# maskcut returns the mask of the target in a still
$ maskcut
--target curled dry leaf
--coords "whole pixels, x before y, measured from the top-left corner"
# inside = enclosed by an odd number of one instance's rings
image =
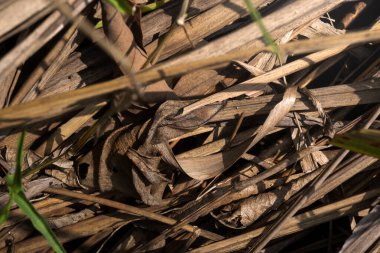
[[[296,100],[297,91],[297,87],[291,86],[285,92],[283,98],[271,111],[267,119],[254,137],[248,137],[248,139],[239,145],[227,150],[210,155],[197,157],[185,158],[186,157],[176,159],[180,167],[186,174],[195,179],[200,180],[208,179],[216,176],[226,170],[236,162],[239,158],[256,144],[271,131],[274,126],[290,111]]]
[[[111,42],[127,57],[128,61],[127,65],[117,62],[124,75],[128,75],[132,72],[139,71],[147,60],[146,54],[143,49],[139,47],[134,35],[131,30],[127,25],[122,15],[110,4],[105,0],[101,0],[102,8],[102,17],[105,33]],[[146,92],[148,94],[143,98],[148,102],[162,102],[167,100],[176,98],[175,94],[163,79],[142,89],[142,92]]]
[[[166,144],[168,140],[179,136],[198,128],[204,124],[218,112],[223,106],[219,105],[208,106],[195,111],[191,114],[178,116],[178,111],[190,102],[178,101],[168,101],[159,107],[152,121],[148,121],[141,125],[123,127],[113,132],[104,142],[99,144],[94,150],[83,157],[77,162],[76,167],[79,175],[82,175],[80,180],[82,184],[90,188],[99,189],[102,191],[108,191],[114,189],[118,190],[128,196],[139,197],[145,203],[149,205],[157,205],[161,202],[163,193],[175,169],[180,169],[171,150]]]

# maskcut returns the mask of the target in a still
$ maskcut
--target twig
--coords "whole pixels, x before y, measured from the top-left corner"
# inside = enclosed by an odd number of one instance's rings
[[[124,211],[137,216],[141,216],[150,219],[154,220],[170,225],[174,225],[178,222],[171,218],[142,209],[132,206],[128,205],[118,202],[94,196],[72,191],[64,189],[52,188],[47,188],[45,192],[67,196],[79,199],[87,200],[117,209]],[[201,236],[211,240],[216,241],[223,239],[223,237],[210,232],[209,231],[201,230],[200,234]],[[190,225],[186,225],[180,228],[184,230],[192,233],[196,233],[198,229]]]

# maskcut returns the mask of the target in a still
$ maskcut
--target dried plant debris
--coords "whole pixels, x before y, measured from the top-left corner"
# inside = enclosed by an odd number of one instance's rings
[[[379,1],[274,0],[91,0],[45,1],[5,0],[0,3],[0,219],[0,252],[51,252],[49,244],[36,230],[16,205],[7,204],[17,191],[24,193],[52,230],[67,252],[371,252],[379,252],[379,163],[378,130],[380,126],[380,24]],[[19,134],[26,130],[23,156],[19,157]],[[12,176],[16,170],[23,181],[15,186]]]
[[[242,226],[246,227],[251,224],[258,219],[265,213],[279,208],[281,204],[288,200],[295,194],[298,192],[316,177],[320,172],[320,170],[316,170],[290,182],[282,186],[280,186],[276,189],[268,192],[262,193],[256,196],[248,198],[238,204],[238,209],[234,211],[229,217],[222,219],[229,224],[234,224],[235,227]],[[226,210],[231,210],[231,207],[225,207]],[[236,203],[231,205],[236,206]]]

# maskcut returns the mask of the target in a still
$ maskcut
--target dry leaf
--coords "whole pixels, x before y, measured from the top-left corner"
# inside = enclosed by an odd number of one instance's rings
[[[317,170],[313,172],[305,175],[286,184],[266,193],[262,193],[253,197],[246,199],[240,203],[238,209],[229,217],[224,219],[227,223],[237,227],[243,226],[247,226],[251,224],[264,214],[272,210],[276,210],[281,204],[289,199],[296,193],[300,191],[303,187],[313,180],[322,170]]]
[[[124,75],[129,75],[131,71],[134,72],[140,70],[146,61],[147,58],[145,52],[137,44],[134,35],[130,29],[126,24],[122,15],[110,4],[106,0],[102,1],[102,17],[105,33],[109,39],[118,49],[125,54],[128,60],[129,66],[125,66],[119,65],[120,68]],[[162,80],[146,87],[141,91],[148,94],[143,98],[148,102],[162,102],[168,99],[175,99],[176,95],[163,79]]]

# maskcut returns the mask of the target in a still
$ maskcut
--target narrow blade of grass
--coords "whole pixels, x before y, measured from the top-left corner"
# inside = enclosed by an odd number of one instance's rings
[[[262,21],[262,17],[260,13],[254,5],[251,0],[245,0],[248,10],[253,21],[256,22],[260,29],[263,35],[264,40],[267,45],[271,47],[274,53],[279,57],[280,57],[280,53],[278,47],[272,38],[271,34],[270,34]]]
[[[22,188],[22,175],[21,171],[23,159],[23,145],[25,134],[25,130],[23,130],[21,134],[17,144],[16,165],[15,173],[12,175],[7,175],[7,182],[9,190],[10,199],[2,211],[0,215],[0,224],[5,221],[9,214],[9,213],[13,200],[31,221],[34,227],[43,235],[55,252],[60,253],[65,253],[66,251],[60,243],[51,229],[48,224],[28,200],[25,195]]]
[[[25,130],[22,131],[17,144],[16,163],[16,167],[14,175],[11,175],[13,183],[11,185],[13,193],[16,194],[21,191],[22,191],[22,181],[21,183],[22,178],[21,169],[22,171],[23,155],[23,146],[25,135]]]
[[[364,154],[378,158],[380,158],[380,130],[373,130],[369,129],[367,130],[363,130],[351,132],[343,135],[339,135],[332,139],[331,143],[336,146],[356,152]]]
[[[12,201],[13,203],[11,196],[10,197],[10,198],[7,203],[1,211],[0,216],[0,225],[7,220],[7,219],[9,215],[11,206],[12,206]]]
[[[108,2],[114,6],[117,10],[123,14],[131,14],[133,10],[132,9],[130,5],[127,1],[128,0],[108,0]]]
[[[51,229],[48,224],[45,220],[29,202],[26,197],[24,193],[21,191],[14,196],[14,200],[16,203],[31,221],[34,227],[43,235],[55,252],[60,253],[64,253],[66,252],[62,245],[59,242],[54,233]]]

